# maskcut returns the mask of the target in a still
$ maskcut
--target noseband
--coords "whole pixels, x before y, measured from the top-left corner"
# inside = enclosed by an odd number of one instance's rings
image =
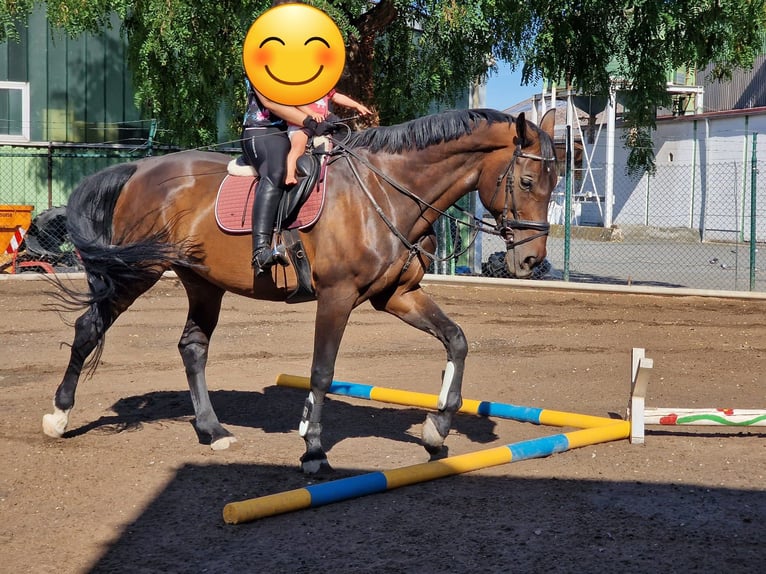
[[[518,157],[540,161],[555,161],[556,157],[548,157],[527,153],[522,150],[521,145],[517,145],[512,159],[504,173],[500,175],[490,205],[499,191],[503,179],[510,176],[506,183],[506,197],[501,223],[492,228],[482,220],[464,210],[459,210],[473,222],[471,226],[474,230],[474,235],[467,246],[460,252],[440,258],[424,249],[420,241],[413,243],[399,231],[369,190],[351,158],[353,158],[395,189],[421,206],[421,215],[428,209],[455,222],[456,226],[465,223],[462,221],[418,197],[404,186],[394,180],[342,142],[333,139],[334,147],[332,156],[345,158],[358,184],[390,231],[406,246],[410,255],[402,270],[407,269],[414,258],[420,255],[435,262],[452,259],[467,251],[480,230],[501,236],[506,243],[508,250],[548,234],[550,225],[547,221],[533,221],[520,219],[513,198],[513,174],[516,161]],[[517,242],[513,240],[513,230],[535,230],[540,232]],[[508,218],[508,211],[512,213],[513,219]]]
[[[499,192],[502,181],[506,177],[505,202],[502,217],[497,227],[498,232],[506,242],[506,249],[510,250],[520,245],[548,235],[550,227],[549,221],[536,221],[520,219],[516,207],[514,199],[514,168],[518,157],[538,161],[553,161],[556,157],[546,157],[524,152],[520,144],[515,149],[512,159],[504,173],[498,177],[495,195]],[[539,232],[518,241],[514,241],[514,230],[533,230]],[[510,210],[512,218],[507,217]]]

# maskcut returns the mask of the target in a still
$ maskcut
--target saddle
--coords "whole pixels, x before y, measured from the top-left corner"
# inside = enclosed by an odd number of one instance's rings
[[[320,214],[324,195],[324,174],[326,162],[320,160],[318,154],[305,154],[298,159],[296,172],[299,181],[284,193],[278,211],[277,220],[279,229],[302,229],[314,223]],[[215,217],[220,228],[228,233],[243,234],[252,233],[252,207],[257,190],[258,176],[256,169],[245,163],[241,156],[230,161],[227,167],[228,174],[219,187],[215,205]]]
[[[311,284],[311,271],[298,231],[313,225],[319,217],[323,206],[325,179],[328,154],[311,153],[303,155],[298,159],[296,173],[299,181],[284,193],[278,210],[276,231],[277,251],[283,255],[284,264],[291,263],[296,275],[297,286],[287,297],[287,302],[295,303],[314,299],[315,293]],[[230,162],[227,169],[228,174],[221,183],[215,202],[215,217],[220,228],[227,233],[244,234],[252,232],[252,205],[257,192],[258,176],[254,168],[238,157]]]

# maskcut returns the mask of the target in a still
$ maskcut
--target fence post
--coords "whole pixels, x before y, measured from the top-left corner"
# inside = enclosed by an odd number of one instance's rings
[[[569,281],[570,277],[570,253],[571,231],[571,222],[572,178],[571,167],[572,163],[571,134],[571,125],[566,125],[566,155],[565,190],[564,223],[564,246],[563,281]]]
[[[750,207],[750,238],[749,287],[750,291],[755,291],[756,251],[756,218],[757,164],[757,133],[753,133],[751,165],[751,180],[750,184],[751,188]]]
[[[153,147],[154,139],[156,135],[157,125],[157,119],[152,119],[150,124],[149,137],[148,135],[146,156],[153,156]]]
[[[52,208],[53,198],[52,186],[53,174],[53,147],[51,142],[49,140],[47,150],[47,181],[48,209]]]

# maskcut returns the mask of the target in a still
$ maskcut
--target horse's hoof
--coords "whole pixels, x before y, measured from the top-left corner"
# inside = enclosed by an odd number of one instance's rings
[[[226,436],[211,442],[211,449],[216,451],[228,449],[231,445],[237,442],[236,436],[230,435],[232,436]]]
[[[54,438],[62,438],[68,424],[69,410],[64,411],[57,408],[55,408],[53,413],[44,415],[42,423],[43,432],[47,435]]]
[[[446,435],[442,435],[439,430],[436,417],[430,412],[423,424],[422,431],[422,439],[423,445],[429,454],[433,455],[439,453],[443,445]]]
[[[447,458],[449,455],[449,449],[447,446],[443,446],[434,452],[428,451],[430,455],[429,462],[441,460]]]
[[[307,475],[318,476],[326,475],[332,473],[332,469],[326,457],[321,458],[303,459],[301,461],[301,469],[303,473]]]

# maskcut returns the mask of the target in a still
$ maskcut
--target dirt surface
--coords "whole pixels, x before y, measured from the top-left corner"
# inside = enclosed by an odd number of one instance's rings
[[[650,427],[643,447],[624,440],[581,448],[235,526],[223,523],[224,504],[314,484],[297,470],[304,443],[297,432],[305,392],[273,386],[277,373],[309,374],[315,303],[289,306],[227,295],[208,366],[208,380],[218,417],[240,440],[229,450],[215,452],[199,441],[192,424],[192,406],[176,345],[186,314],[186,298],[177,280],[165,279],[124,314],[110,331],[102,361],[93,378],[81,382],[68,433],[59,441],[42,435],[41,425],[67,362],[72,330],[44,306],[52,301],[43,281],[0,281],[0,312],[4,359],[0,367],[0,571],[9,573],[152,572],[378,573],[507,572],[758,572],[766,560],[766,428]],[[654,362],[647,402],[651,406],[765,408],[766,301],[565,292],[503,287],[427,285],[427,290],[465,330],[470,346],[464,388],[464,397],[604,416],[625,416],[629,392],[631,347],[643,347]],[[438,341],[364,305],[353,313],[337,364],[335,379],[438,394],[445,355]],[[418,441],[424,410],[335,397],[325,410],[324,439],[337,478],[428,461]],[[460,414],[446,443],[452,456],[562,431],[523,423]]]

